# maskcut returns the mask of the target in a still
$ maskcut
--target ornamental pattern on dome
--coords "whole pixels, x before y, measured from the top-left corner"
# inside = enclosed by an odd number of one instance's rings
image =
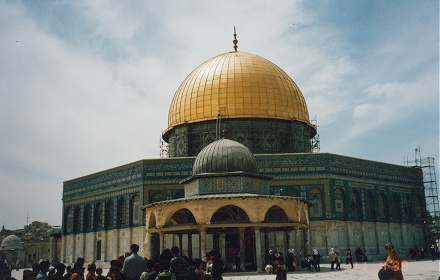
[[[174,96],[170,107],[168,121],[168,130],[177,125],[217,119],[219,112],[225,118],[270,118],[299,121],[310,125],[307,106],[303,95],[293,80],[280,68],[273,63],[259,56],[244,52],[231,52],[216,56],[202,64],[190,73],[181,84]]]

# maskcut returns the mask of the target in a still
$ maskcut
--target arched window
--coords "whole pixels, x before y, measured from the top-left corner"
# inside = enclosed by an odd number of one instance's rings
[[[308,200],[314,205],[309,208],[309,214],[311,218],[322,218],[323,216],[322,196],[321,190],[317,187],[313,187],[309,189],[308,194]]]
[[[81,210],[80,206],[75,207],[74,216],[73,230],[76,234],[77,233],[81,230]]]
[[[184,208],[175,212],[171,218],[171,221],[172,225],[187,224],[195,224],[196,222],[194,215],[193,216],[192,212],[185,208]]]
[[[127,204],[125,199],[123,198],[121,198],[118,203],[117,219],[118,225],[119,226],[123,226],[127,224],[127,217],[128,219],[127,212]]]
[[[211,219],[211,224],[217,223],[248,223],[250,222],[249,218],[247,214],[243,209],[238,207],[234,205],[228,205],[222,207],[215,212]]]
[[[415,221],[421,221],[427,218],[425,216],[426,210],[426,203],[424,198],[422,197],[415,197],[414,202],[415,213],[414,214],[416,218]]]
[[[345,196],[343,190],[340,188],[335,188],[335,192],[334,190],[335,196],[334,204],[335,208],[335,217],[341,219],[346,219],[346,211],[344,206],[345,204]]]
[[[391,208],[389,212],[390,216],[391,214],[392,221],[397,222],[399,222],[401,217],[401,207],[400,198],[395,194],[393,194],[391,200]]]
[[[410,206],[410,199],[408,195],[405,195],[403,198],[403,212],[404,220],[407,222],[412,222],[414,219],[414,215],[412,210]]]
[[[130,211],[130,223],[131,225],[140,223],[140,212],[139,214],[140,208],[140,200],[138,195],[134,195],[131,200]]]
[[[87,231],[91,229],[92,225],[92,215],[91,206],[92,205],[88,204],[85,206],[84,213],[84,231]]]
[[[385,196],[384,193],[379,193],[378,200],[377,214],[377,218],[382,221],[386,221],[387,219],[387,211],[386,209],[387,201]]]
[[[371,192],[367,192],[365,193],[364,194],[364,199],[365,215],[365,219],[368,221],[374,221],[375,217],[374,208],[375,210],[373,198]]]
[[[277,206],[272,206],[266,213],[264,221],[266,223],[285,223],[289,222],[288,217],[285,211],[281,208]]]
[[[113,223],[114,219],[114,208],[113,201],[111,200],[109,200],[106,205],[105,214],[105,228],[107,229],[109,229],[115,224]]]
[[[98,229],[102,229],[104,225],[103,220],[104,222],[103,215],[103,207],[102,203],[97,203],[95,207],[94,218],[95,225],[95,229],[100,230]]]
[[[156,226],[156,219],[154,214],[150,214],[149,223],[148,221],[148,226],[149,230],[151,228],[155,228]]]
[[[359,196],[356,191],[352,191],[350,194],[350,214],[353,220],[360,221],[361,219],[361,206]]]
[[[72,230],[73,220],[73,212],[71,207],[69,207],[65,209],[64,218],[64,233],[67,233],[71,231]]]

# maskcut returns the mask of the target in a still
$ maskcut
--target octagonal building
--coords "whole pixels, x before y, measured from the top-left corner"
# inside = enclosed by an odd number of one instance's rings
[[[312,247],[317,249],[326,257],[331,247],[343,253],[348,247],[354,252],[359,246],[374,261],[386,255],[383,244],[391,241],[402,252],[409,252],[410,248],[430,245],[426,227],[427,215],[422,169],[327,153],[314,152],[312,141],[317,133],[316,127],[311,123],[304,95],[289,75],[273,63],[255,54],[233,51],[213,57],[194,69],[177,88],[169,108],[167,129],[162,134],[163,140],[168,143],[168,158],[145,159],[66,181],[63,185],[63,214],[62,263],[73,263],[78,256],[96,262],[98,266],[104,266],[126,252],[132,243],[141,244],[141,255],[152,258],[165,249],[177,245],[187,257],[205,259],[205,253],[213,249],[219,250],[228,268],[233,267],[239,251],[243,269],[261,270],[270,249],[287,255],[288,248],[311,253]]]

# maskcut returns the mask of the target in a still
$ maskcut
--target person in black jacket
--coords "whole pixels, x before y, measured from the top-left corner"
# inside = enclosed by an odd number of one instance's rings
[[[215,250],[214,250],[209,253],[210,259],[211,259],[213,263],[212,266],[211,275],[213,280],[222,280],[223,267],[223,263],[221,259],[221,256],[219,252]]]

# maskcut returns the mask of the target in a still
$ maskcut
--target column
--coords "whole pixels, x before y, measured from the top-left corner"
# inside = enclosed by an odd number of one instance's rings
[[[244,234],[245,228],[239,228],[239,241],[240,249],[239,247],[240,253],[239,251],[240,263],[240,267],[236,269],[242,271],[243,271],[245,267],[245,243]]]
[[[292,248],[291,244],[290,233],[291,231],[289,230],[285,230],[285,252],[288,252],[288,250]],[[287,253],[283,253],[285,254]]]
[[[160,231],[159,232],[159,254],[161,254],[163,252],[164,248],[164,232]]]
[[[262,256],[261,237],[261,233],[260,228],[255,228],[255,238],[256,260],[257,272],[262,272],[263,270],[264,260]]]
[[[101,261],[106,262],[111,260],[109,258],[108,260],[107,251],[107,231],[105,230],[103,231],[101,231],[102,238],[101,239]],[[96,244],[95,245],[96,247]]]
[[[190,233],[188,233],[188,251],[187,249],[188,253],[188,259],[192,260],[193,258],[192,240],[192,234]]]
[[[201,259],[206,261],[206,229],[205,227],[201,227],[200,230],[200,245],[201,255]]]
[[[305,255],[310,254],[311,250],[310,245],[310,232],[308,228],[307,228],[303,230],[304,235],[304,239]]]
[[[178,236],[178,246],[182,254],[183,250],[183,234],[179,233]]]
[[[147,231],[145,235],[145,239],[143,245],[143,249],[144,255],[147,259],[151,259],[152,258],[151,253],[151,234]]]

